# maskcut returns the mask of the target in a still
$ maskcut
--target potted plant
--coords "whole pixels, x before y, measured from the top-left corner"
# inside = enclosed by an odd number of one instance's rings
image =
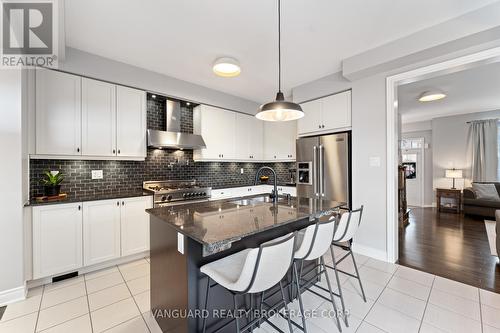
[[[44,194],[47,196],[56,196],[60,194],[60,190],[61,186],[60,184],[63,180],[64,178],[62,173],[58,171],[59,172],[55,172],[45,171],[44,173],[45,179],[44,177],[41,181],[44,186]]]

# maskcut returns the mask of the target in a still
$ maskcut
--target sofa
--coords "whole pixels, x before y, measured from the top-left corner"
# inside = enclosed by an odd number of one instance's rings
[[[464,213],[467,215],[473,215],[488,218],[495,219],[496,215],[495,214],[496,210],[500,210],[500,201],[478,199],[475,193],[471,187],[463,189],[463,195]],[[500,193],[500,183],[496,182],[495,187],[498,193]]]

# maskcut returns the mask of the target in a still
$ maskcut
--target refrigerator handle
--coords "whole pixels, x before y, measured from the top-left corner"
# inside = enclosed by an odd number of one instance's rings
[[[318,181],[317,162],[318,162],[317,157],[317,146],[313,146],[313,168],[312,172],[313,176],[313,190],[316,197],[320,196],[319,195],[318,190]]]
[[[323,198],[325,196],[324,191],[324,163],[323,158],[324,158],[323,154],[324,154],[323,146],[321,144],[319,147],[319,177],[320,181],[319,182],[320,186],[319,188],[320,194]]]

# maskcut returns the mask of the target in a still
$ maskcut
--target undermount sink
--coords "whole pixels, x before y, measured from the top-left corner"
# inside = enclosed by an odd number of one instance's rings
[[[232,201],[230,202],[241,206],[256,205],[263,203],[273,203],[272,199],[268,196],[259,196],[261,197],[256,197],[249,199],[243,199]],[[278,197],[278,203],[286,200],[286,198],[282,197]]]

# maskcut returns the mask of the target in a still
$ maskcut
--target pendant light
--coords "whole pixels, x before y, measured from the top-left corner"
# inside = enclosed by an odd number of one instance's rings
[[[275,101],[267,103],[261,106],[258,113],[257,113],[255,118],[266,121],[286,121],[295,120],[303,117],[304,113],[300,105],[292,102],[286,101],[281,90],[281,0],[278,0],[278,68],[278,92]]]

